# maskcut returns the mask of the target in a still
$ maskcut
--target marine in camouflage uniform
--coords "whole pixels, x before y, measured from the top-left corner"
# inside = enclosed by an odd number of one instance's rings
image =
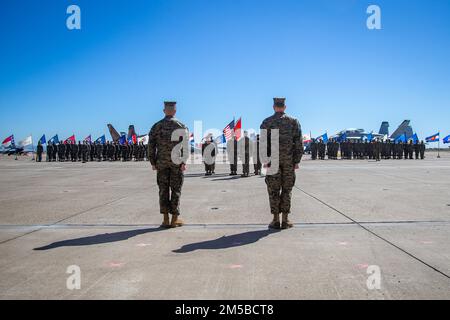
[[[408,158],[409,151],[408,150],[408,143],[405,141],[403,145],[403,147],[404,159],[407,160]]]
[[[420,153],[420,158],[422,161],[425,157],[425,149],[426,149],[425,145],[423,141],[421,141],[419,149]]]
[[[90,161],[94,161],[95,151],[95,145],[91,142],[89,142],[89,155]]]
[[[205,170],[205,176],[207,176],[211,175],[210,170],[210,166],[206,161],[205,155],[205,151],[209,144],[210,144],[210,140],[209,139],[205,139],[207,140],[203,142],[205,143],[202,143],[202,156],[204,164]]]
[[[120,155],[121,151],[120,144],[117,142],[115,142],[115,161],[120,161]]]
[[[124,145],[123,143],[120,147],[121,147],[121,156],[122,162],[128,161],[127,160],[127,150],[126,141]]]
[[[256,175],[260,175],[261,171],[261,163],[259,154],[260,142],[260,136],[261,135],[257,134],[255,144],[253,156],[254,168],[254,174]]]
[[[312,139],[311,144],[310,142],[311,158],[312,160],[316,160],[317,158],[318,151],[318,147],[317,143],[315,139]]]
[[[205,176],[209,176],[215,173],[215,163],[216,151],[217,147],[213,140],[212,136],[208,137],[202,145],[202,154],[205,167]]]
[[[397,159],[403,159],[403,145],[402,141],[399,141],[397,145],[396,144],[397,150]]]
[[[42,160],[42,154],[44,150],[42,145],[40,140],[38,143],[37,150],[36,154],[37,152],[36,162],[41,162]]]
[[[66,142],[65,140],[64,144],[65,148],[65,160],[69,161],[69,160],[71,156],[71,142]]]
[[[82,157],[83,149],[82,145],[80,141],[78,141],[77,152],[77,159],[78,161],[82,161]]]
[[[414,145],[414,149],[415,157],[416,160],[419,159],[420,149],[419,141],[417,139]]]
[[[271,130],[278,129],[279,135],[279,167],[276,174],[266,176],[266,181],[271,211],[273,215],[273,220],[268,227],[272,228],[289,228],[294,225],[288,220],[288,216],[291,212],[291,199],[292,189],[294,186],[296,177],[295,172],[301,160],[303,153],[303,144],[301,128],[298,120],[292,117],[288,116],[285,112],[286,107],[285,102],[285,98],[274,98],[274,107],[275,114],[265,119],[261,124],[260,129],[266,129],[268,135],[267,139],[268,147],[267,154],[271,156]],[[280,226],[279,214],[282,213],[282,221]],[[269,168],[270,163],[264,165]]]
[[[228,160],[230,164],[230,176],[234,176],[237,175],[238,152],[238,145],[237,140],[235,136],[234,130],[232,131],[231,132],[231,137],[227,142],[227,152]]]
[[[249,177],[250,163],[250,152],[251,154],[250,147],[250,140],[248,136],[248,132],[244,130],[244,136],[243,138],[239,140],[238,145],[239,143],[240,152],[238,152],[239,156],[241,157],[243,172],[241,176],[242,177]]]
[[[413,142],[414,141],[410,140],[407,146],[408,155],[409,159],[411,159],[412,161],[413,157],[413,153],[414,149]]]
[[[318,156],[320,160],[324,160],[325,158],[326,146],[324,142],[322,141],[324,140],[320,140],[318,144]]]
[[[82,145],[79,146],[81,154],[82,163],[86,163],[88,160],[88,154],[89,150],[88,149],[88,145],[87,141],[84,141]]]
[[[53,150],[53,146],[52,142],[48,142],[46,148],[46,160],[47,162],[51,162],[52,160]]]
[[[157,170],[157,182],[159,189],[159,193],[160,213],[164,215],[162,227],[178,227],[184,223],[179,219],[180,211],[179,206],[182,187],[184,179],[185,161],[180,164],[175,164],[172,160],[171,154],[173,149],[184,139],[182,138],[178,141],[172,141],[172,133],[176,130],[180,129],[185,131],[185,137],[187,140],[187,127],[175,118],[176,110],[176,102],[164,102],[164,108],[165,118],[154,124],[149,133],[148,154],[153,170]],[[188,150],[180,149],[180,156],[188,157]],[[169,214],[173,215],[169,224]]]
[[[96,154],[97,160],[99,163],[102,159],[102,155],[104,146],[102,143],[98,142],[96,145]]]
[[[377,139],[373,141],[372,150],[373,148],[373,157],[376,161],[380,161],[381,160],[382,142],[381,142]]]

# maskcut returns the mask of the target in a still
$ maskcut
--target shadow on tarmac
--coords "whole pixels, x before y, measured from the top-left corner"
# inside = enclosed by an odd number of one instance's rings
[[[219,178],[211,179],[211,181],[221,181],[232,180],[239,179],[242,177],[239,175],[234,175],[236,176],[231,176],[224,178]]]
[[[267,230],[262,230],[246,232],[229,236],[225,236],[212,240],[204,241],[185,245],[178,249],[171,251],[177,253],[184,253],[191,252],[197,250],[210,250],[223,249],[235,247],[242,246],[254,243],[263,238],[271,234],[276,233],[282,230],[270,229],[265,229]]]
[[[41,247],[36,248],[32,249],[39,251],[52,249],[60,247],[80,246],[84,246],[100,244],[122,241],[143,234],[154,232],[169,230],[165,228],[157,227],[159,228],[151,228],[132,230],[110,233],[99,234],[97,235],[79,238],[60,241]]]
[[[206,178],[219,177],[227,176],[230,174],[226,173],[216,173],[212,175],[208,176],[205,176],[205,173],[185,173],[184,176],[185,178],[198,177]]]

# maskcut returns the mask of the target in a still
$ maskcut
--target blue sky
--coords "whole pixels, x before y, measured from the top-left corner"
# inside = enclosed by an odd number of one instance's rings
[[[410,119],[420,138],[441,129],[442,135],[450,134],[450,0],[374,0],[370,1],[348,0],[241,0],[139,0],[131,1],[43,0],[39,1],[3,0],[0,6],[0,140],[13,133],[17,141],[32,133],[36,141],[44,132],[48,139],[56,133],[65,138],[74,133],[79,140],[90,134],[95,138],[104,133],[109,137],[106,124],[111,123],[120,131],[126,131],[129,124],[134,124],[139,134],[147,133],[153,123],[162,117],[162,101],[174,99],[178,102],[178,117],[192,129],[194,120],[203,120],[204,128],[222,128],[234,117],[242,116],[244,128],[259,128],[261,121],[272,113],[272,96],[287,96],[288,113],[299,118],[304,132],[317,136],[325,132],[333,133],[344,128],[355,127],[378,131],[382,121],[390,121],[391,132],[405,119]],[[366,25],[366,9],[371,4],[379,4],[382,14],[382,30],[367,30]],[[72,4],[80,5],[82,30],[69,31],[66,27],[66,8]]]

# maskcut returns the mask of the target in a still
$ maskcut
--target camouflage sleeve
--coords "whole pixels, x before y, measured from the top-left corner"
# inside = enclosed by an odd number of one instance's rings
[[[265,140],[266,150],[265,149],[268,158],[269,157],[271,156],[271,132],[269,128],[268,130],[267,119],[265,120],[264,120],[260,126],[260,129],[265,129],[267,130],[267,134],[266,137],[261,136],[260,139],[261,137],[260,143],[263,142],[262,145],[264,145],[264,142]],[[260,146],[261,148],[261,145]]]
[[[182,129],[184,129],[184,135],[182,138],[183,143],[182,144],[181,154],[182,160],[182,164],[186,164],[190,153],[189,142],[189,133],[188,128],[184,125],[182,125]]]
[[[154,166],[156,165],[157,145],[157,129],[155,124],[151,129],[149,133],[148,150],[148,158],[152,166]]]
[[[299,120],[295,120],[296,124],[294,127],[295,128],[293,134],[294,152],[293,157],[294,161],[294,165],[300,163],[304,150],[303,145],[303,139],[302,134],[301,127],[298,121]]]

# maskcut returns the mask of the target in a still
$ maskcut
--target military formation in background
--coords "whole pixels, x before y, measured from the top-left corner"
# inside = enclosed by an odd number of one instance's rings
[[[311,160],[323,160],[327,158],[332,160],[343,159],[349,160],[354,159],[362,160],[366,159],[379,161],[383,159],[424,159],[426,150],[424,141],[414,143],[410,141],[407,143],[375,140],[371,141],[346,140],[341,142],[331,138],[326,144],[321,140],[312,139],[310,144]],[[147,146],[142,143],[121,144],[108,141],[104,144],[97,142],[86,142],[76,144],[69,141],[63,142],[56,143],[48,142],[46,148],[46,162],[58,161],[62,162],[67,161],[75,162],[80,161],[84,163],[90,161],[148,161]],[[251,143],[246,130],[243,139],[238,140],[233,136],[227,142],[227,152],[230,165],[230,175],[237,175],[238,154],[242,155],[241,159],[243,171],[241,176],[248,177],[250,173],[250,154],[258,155],[257,163],[254,163],[254,175],[261,175],[261,164],[259,160],[259,134],[255,143]],[[215,158],[217,146],[212,137],[210,139],[206,139],[202,145],[202,155],[204,156],[205,148],[211,144],[215,146],[211,155]],[[36,149],[36,161],[41,162],[43,158],[44,148],[40,142]],[[205,175],[213,175],[215,170],[215,163],[209,164],[205,163]],[[256,152],[252,150],[252,146],[257,148]],[[238,148],[242,149],[240,154]]]
[[[271,142],[270,137],[272,130],[279,130],[279,166],[276,172],[272,172],[266,176],[266,182],[271,212],[274,218],[268,227],[276,229],[286,229],[292,227],[293,223],[289,221],[288,216],[291,212],[291,198],[296,179],[295,170],[298,169],[304,151],[301,128],[298,120],[286,114],[285,98],[274,98],[273,108],[275,113],[262,122],[260,129],[267,130],[268,136],[267,155],[271,157]],[[148,155],[153,169],[158,173],[156,178],[159,189],[159,198],[160,212],[163,216],[161,227],[170,228],[182,226],[183,222],[180,218],[180,201],[184,179],[185,163],[185,146],[178,150],[181,160],[179,164],[174,162],[174,149],[179,142],[172,139],[173,133],[178,130],[186,131],[184,136],[188,137],[187,128],[182,122],[175,118],[176,110],[176,102],[166,101],[164,105],[164,118],[153,125],[149,133]],[[243,171],[242,176],[247,178],[250,174],[250,156],[257,159],[254,165],[255,173],[259,174],[262,165],[258,156],[253,156],[259,149],[259,136],[253,144],[248,137],[248,132],[244,131],[244,137],[238,141],[234,129],[227,144],[228,158],[230,162],[231,175],[237,175],[237,165],[238,157],[241,157]],[[202,146],[202,155],[205,166],[206,176],[214,173],[214,161],[216,153],[216,145],[212,138],[206,138]],[[271,162],[263,164],[269,170],[273,170]],[[173,219],[168,221],[171,214]]]
[[[56,144],[49,142],[47,143],[46,154],[46,161],[50,162],[54,161],[65,162],[69,161],[74,162],[81,161],[84,163],[90,161],[143,161],[147,159],[147,146],[142,143],[126,144],[121,144],[107,141],[105,144],[88,142],[83,142],[73,143],[66,141],[68,142],[60,142]],[[39,143],[37,148],[36,159],[39,163],[42,160],[43,146]]]
[[[425,159],[425,145],[423,141],[414,143],[410,140],[407,144],[402,142],[394,143],[389,140],[385,141],[374,140],[370,142],[368,141],[364,141],[346,140],[342,142],[339,142],[334,139],[330,139],[327,143],[313,139],[310,144],[311,158],[313,160],[319,159],[324,160],[326,156],[330,159],[335,160],[339,158],[348,160],[355,159],[363,160],[366,159],[379,161],[382,159]]]
[[[248,131],[244,131],[244,136],[238,141],[233,131],[231,134],[231,138],[227,141],[227,155],[230,166],[230,176],[237,176],[238,162],[240,160],[242,164],[242,172],[241,177],[250,177],[250,158],[254,159],[253,160],[253,167],[255,175],[261,175],[261,169],[262,165],[260,161],[259,152],[259,147],[260,145],[259,140],[260,134],[256,135],[256,141],[251,141],[248,135]],[[205,169],[206,167],[206,161],[205,163]]]

